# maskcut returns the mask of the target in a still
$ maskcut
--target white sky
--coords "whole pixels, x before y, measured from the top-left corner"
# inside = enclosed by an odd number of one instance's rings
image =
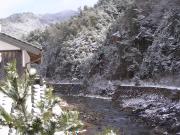
[[[84,5],[93,6],[99,0],[0,0],[0,18],[3,18],[15,13],[28,12],[32,12],[37,14],[54,13],[59,12],[65,10],[70,10],[68,9],[76,10],[80,7],[83,7]]]

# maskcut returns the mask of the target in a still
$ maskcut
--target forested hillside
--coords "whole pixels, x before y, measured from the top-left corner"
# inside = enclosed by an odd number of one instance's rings
[[[180,9],[180,0],[150,0],[146,1],[142,0],[101,0],[92,8],[85,7],[81,9],[79,15],[64,23],[58,23],[49,27],[44,31],[37,30],[30,33],[26,40],[30,42],[38,42],[44,46],[45,56],[45,60],[43,64],[43,75],[49,78],[59,79],[58,80],[75,78],[82,79],[88,78],[93,80],[99,78],[114,80],[143,80],[160,82],[164,79],[161,78],[173,78],[168,82],[176,82],[179,75],[180,67],[180,37],[180,17],[179,13]]]
[[[45,56],[45,60],[43,64],[45,69],[46,69],[44,75],[47,77],[59,79],[65,78],[70,79],[73,77],[80,79],[87,75],[88,72],[92,72],[89,66],[93,61],[94,65],[96,60],[98,50],[103,46],[106,39],[107,32],[108,32],[110,27],[116,20],[126,9],[126,8],[129,3],[125,1],[120,0],[112,1],[114,0],[108,1],[102,0],[97,3],[94,8],[90,8],[86,6],[82,9],[79,9],[80,14],[74,17],[70,20],[66,22],[61,23],[57,23],[57,24],[47,28],[45,31],[37,30],[30,33],[26,40],[29,42],[38,42],[44,46]]]

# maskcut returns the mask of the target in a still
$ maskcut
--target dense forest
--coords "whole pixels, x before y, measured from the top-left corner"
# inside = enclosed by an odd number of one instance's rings
[[[98,75],[101,78],[115,80],[144,80],[160,82],[162,78],[167,78],[173,75],[173,79],[169,82],[175,81],[179,74],[180,69],[179,58],[179,24],[179,1],[159,0],[149,0],[145,2],[141,0],[101,0],[92,8],[85,6],[84,9],[79,9],[79,15],[73,17],[68,21],[56,24],[46,28],[44,31],[36,30],[30,33],[26,40],[30,42],[37,42],[43,45],[45,53],[43,67],[44,76],[56,79],[66,79],[68,80],[74,78],[82,79],[89,78],[97,78]]]

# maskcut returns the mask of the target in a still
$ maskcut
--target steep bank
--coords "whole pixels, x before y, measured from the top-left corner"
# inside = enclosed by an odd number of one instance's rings
[[[122,16],[118,17],[115,22],[110,29],[107,35],[105,43],[99,50],[98,54],[97,64],[92,63],[91,70],[89,76],[95,76],[96,79],[98,74],[103,78],[114,80],[141,80],[148,81],[170,85],[179,85],[179,80],[180,64],[179,62],[180,58],[180,54],[179,50],[180,46],[180,17],[179,13],[180,9],[180,2],[177,0],[172,1],[170,0],[150,0],[148,1],[136,0],[124,13]]]

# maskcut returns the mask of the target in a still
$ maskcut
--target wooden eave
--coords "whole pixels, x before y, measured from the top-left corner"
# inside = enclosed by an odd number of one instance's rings
[[[41,59],[42,55],[41,53],[38,55],[36,55],[30,52],[27,53],[29,54],[31,63],[33,63],[40,64],[42,59],[42,57]]]

